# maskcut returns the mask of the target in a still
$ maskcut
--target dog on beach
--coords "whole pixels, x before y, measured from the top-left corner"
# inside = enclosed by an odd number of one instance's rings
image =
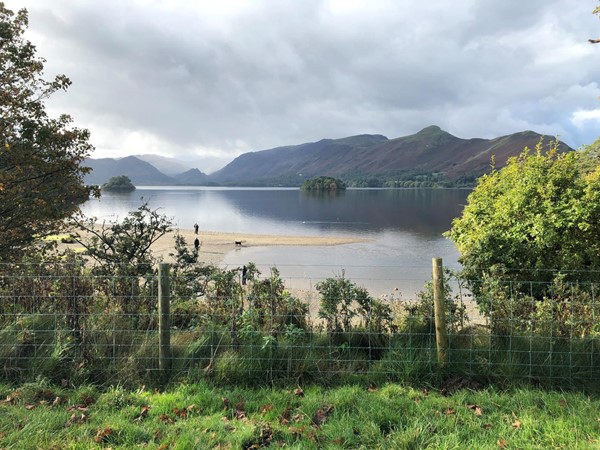
[[[235,246],[242,246],[242,241],[235,241]]]

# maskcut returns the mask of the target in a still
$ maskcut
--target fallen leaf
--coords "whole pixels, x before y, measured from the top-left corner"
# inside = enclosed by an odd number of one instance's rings
[[[254,448],[259,449],[269,447],[273,439],[273,432],[272,428],[268,425],[260,427],[260,431],[257,440],[258,442],[252,443],[254,444],[248,448]]]
[[[305,428],[304,424],[302,427],[296,427],[292,426],[288,428],[288,430],[291,434],[296,435],[300,435],[304,432]]]
[[[31,404],[27,403],[26,405],[25,403],[25,409],[29,410],[33,410],[36,406],[35,404]]]
[[[506,448],[507,446],[508,445],[506,440],[504,439],[498,439],[497,442],[497,446],[502,449]]]
[[[85,423],[88,419],[88,415],[84,414],[73,413],[65,424],[65,427],[70,427],[71,425]]]
[[[173,408],[172,413],[173,411],[174,415],[178,417],[183,419],[187,418],[188,411],[186,408],[182,409],[178,408]]]
[[[312,419],[313,424],[317,427],[323,424],[327,419],[332,412],[334,408],[333,406],[329,405],[320,408],[316,411]]]
[[[287,405],[279,419],[279,420],[281,424],[285,425],[289,424],[291,416],[291,408],[288,406]]]
[[[52,407],[59,405],[63,403],[63,399],[61,397],[57,396],[52,403]]]
[[[490,429],[494,426],[490,423],[486,423],[482,425],[482,428],[486,429]]]
[[[303,391],[302,388],[299,387],[294,390],[294,395],[301,397],[305,396]]]
[[[273,407],[272,403],[267,405],[262,405],[261,408],[261,414],[264,415],[268,412],[272,411]]]
[[[230,402],[228,398],[222,397],[223,406],[225,410],[229,409],[230,405]]]
[[[516,421],[512,423],[512,427],[516,429],[520,429],[521,427],[521,422],[518,420],[514,420]]]
[[[306,416],[304,414],[300,413],[293,415],[293,421],[297,423],[305,419]]]
[[[379,389],[374,385],[372,385],[366,390],[370,393],[376,392]]]
[[[133,420],[137,421],[140,421],[147,417],[149,411],[151,407],[146,405],[144,405],[143,407],[142,405],[141,411],[139,415],[136,419]]]
[[[480,406],[473,404],[469,404],[471,405],[467,405],[467,408],[473,410],[476,416],[482,416],[483,412],[482,413],[482,409]]]
[[[95,443],[104,443],[107,441],[108,437],[112,435],[115,432],[110,428],[104,428],[106,429],[98,430],[94,439]]]
[[[424,396],[428,396],[429,394],[429,390],[427,388],[423,388],[425,389],[422,389],[422,392]]]
[[[164,423],[167,424],[172,424],[176,421],[174,419],[170,417],[166,414],[162,414],[159,416],[159,420]]]
[[[450,408],[446,409],[444,413],[446,414],[444,415],[452,415],[456,414],[456,411],[454,409]]]

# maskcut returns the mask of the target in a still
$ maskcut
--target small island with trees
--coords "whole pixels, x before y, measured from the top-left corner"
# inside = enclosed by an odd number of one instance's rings
[[[331,191],[344,190],[346,189],[346,185],[343,181],[339,179],[326,176],[320,176],[305,180],[301,187],[301,191]]]
[[[132,183],[129,177],[124,175],[120,175],[122,176],[111,177],[107,183],[103,184],[101,189],[104,191],[119,192],[130,192],[136,189],[136,188]]]

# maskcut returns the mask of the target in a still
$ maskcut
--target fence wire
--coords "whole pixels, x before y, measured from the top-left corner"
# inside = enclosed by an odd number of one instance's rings
[[[169,276],[169,376],[192,380],[203,378],[254,384],[279,380],[310,381],[331,380],[341,376],[362,376],[409,381],[454,376],[489,382],[516,381],[555,386],[584,386],[600,377],[600,357],[598,284],[590,282],[538,282],[510,279],[489,283],[485,280],[446,280],[444,295],[447,341],[446,359],[441,365],[438,359],[432,292],[429,285],[408,297],[399,292],[376,296],[344,276],[312,281],[309,287],[290,288],[276,270],[268,275],[242,277],[237,270],[181,272],[174,269]],[[165,377],[159,356],[159,284],[157,275],[99,276],[79,267],[35,267],[4,267],[0,276],[0,378],[11,381],[32,379],[42,375],[58,382],[152,383]]]

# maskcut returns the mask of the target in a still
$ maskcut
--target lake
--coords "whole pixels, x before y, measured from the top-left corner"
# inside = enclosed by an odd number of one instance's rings
[[[140,206],[142,197],[153,208],[170,217],[178,228],[190,229],[198,222],[201,230],[259,234],[315,236],[354,236],[369,239],[365,242],[329,247],[244,247],[233,250],[223,258],[223,267],[237,267],[250,262],[256,263],[265,275],[273,265],[278,268],[288,287],[311,289],[316,282],[328,277],[344,275],[376,296],[390,294],[411,297],[431,278],[431,258],[443,257],[444,265],[457,268],[457,248],[441,234],[450,228],[452,219],[460,215],[469,190],[461,189],[353,189],[331,194],[305,193],[296,188],[151,187],[140,187],[132,193],[104,193],[101,199],[89,200],[82,208],[86,215],[108,220],[117,220]]]

